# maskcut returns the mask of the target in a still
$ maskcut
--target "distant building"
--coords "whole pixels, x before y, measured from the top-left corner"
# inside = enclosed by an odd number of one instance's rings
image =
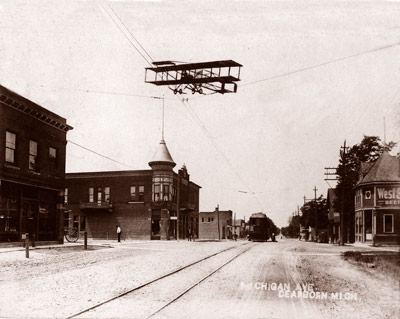
[[[329,239],[330,243],[338,243],[340,239],[340,214],[335,208],[335,203],[337,199],[336,193],[334,189],[329,188],[328,191],[327,198],[328,214],[328,218],[329,222],[328,231]]]
[[[231,238],[232,214],[232,210],[224,211],[220,211],[217,209],[212,212],[200,212],[199,217],[199,239],[205,239],[214,240]]]
[[[232,235],[236,234],[238,238],[242,238],[244,237],[245,229],[246,224],[244,219],[235,219],[233,220],[232,231]]]
[[[355,188],[355,234],[357,242],[363,242],[379,244],[400,244],[400,157],[391,156],[386,150],[374,163],[362,163],[359,175],[359,180]]]
[[[179,224],[179,238],[188,238],[189,230],[198,238],[199,192],[201,187],[192,182],[185,165],[176,173],[172,170],[176,165],[171,156],[164,140],[162,139],[152,161],[149,162],[150,170],[111,171],[99,172],[73,173],[66,174],[65,206],[68,214],[67,219],[68,227],[76,227],[81,232],[87,231],[89,238],[105,239],[116,238],[116,226],[119,225],[122,229],[122,239],[158,239],[165,240],[177,238]]]
[[[36,241],[50,241],[63,242],[63,219],[62,200],[64,188],[66,143],[66,133],[73,128],[67,124],[65,119],[8,89],[0,85],[0,216],[0,242],[20,242],[22,234],[29,233],[30,238]]]

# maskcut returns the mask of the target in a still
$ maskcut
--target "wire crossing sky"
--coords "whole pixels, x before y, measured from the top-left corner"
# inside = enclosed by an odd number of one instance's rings
[[[200,194],[200,211],[211,211],[219,204],[221,210],[230,209],[241,217],[263,210],[280,226],[285,226],[293,211],[303,203],[303,197],[312,198],[314,185],[325,198],[329,186],[324,180],[324,167],[334,167],[338,164],[340,147],[346,139],[349,146],[359,143],[365,135],[379,136],[389,141],[400,142],[400,45],[400,1],[313,1],[309,0],[289,1],[190,1],[141,1],[137,0],[99,1],[60,0],[22,1],[3,0],[0,4],[0,77],[1,84],[65,118],[74,129],[68,133],[66,172],[136,169],[149,169],[148,163],[158,146],[162,133],[162,102],[158,99],[164,96],[165,108],[164,132],[166,143],[178,168],[185,164],[193,181],[202,187]],[[154,59],[193,62],[233,60],[243,65],[237,94],[191,95],[175,96],[169,89],[144,83],[144,72]]]

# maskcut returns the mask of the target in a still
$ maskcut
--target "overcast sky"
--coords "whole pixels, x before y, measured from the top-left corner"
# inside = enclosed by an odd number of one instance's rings
[[[66,172],[138,169],[146,169],[161,139],[162,100],[150,98],[165,96],[165,140],[178,169],[185,163],[193,181],[202,187],[200,194],[200,211],[211,211],[218,204],[222,210],[231,209],[239,218],[260,211],[266,212],[278,226],[285,226],[290,215],[303,201],[303,197],[312,198],[314,185],[325,197],[329,186],[324,180],[324,166],[337,167],[340,147],[346,139],[349,146],[361,142],[363,134],[384,137],[384,117],[386,124],[386,140],[400,143],[400,1],[263,1],[259,0],[239,1],[62,1],[0,0],[0,84],[64,117],[74,129],[68,133]],[[144,83],[144,68],[150,66],[143,56],[149,61],[171,60],[186,62],[201,62],[231,59],[243,64],[237,94],[188,95],[176,96],[167,88]],[[73,142],[125,164],[125,166],[89,152]],[[182,103],[179,98],[189,98],[189,102]]]

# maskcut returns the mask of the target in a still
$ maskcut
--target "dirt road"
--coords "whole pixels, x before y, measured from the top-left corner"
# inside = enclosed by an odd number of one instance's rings
[[[132,242],[91,247],[97,248],[86,252],[72,248],[52,249],[42,249],[31,252],[31,259],[23,259],[23,252],[0,253],[0,317],[29,318],[41,318],[68,317],[108,300],[161,275],[222,250],[232,248],[143,289],[125,295],[77,316],[81,318],[146,318],[189,287],[245,249],[251,248],[203,281],[167,307],[155,314],[154,318],[356,318],[398,318],[400,301],[399,280],[381,273],[376,269],[366,269],[344,260],[340,255],[345,250],[361,250],[351,246],[344,247],[302,242],[295,240],[282,240],[276,243],[218,242]]]

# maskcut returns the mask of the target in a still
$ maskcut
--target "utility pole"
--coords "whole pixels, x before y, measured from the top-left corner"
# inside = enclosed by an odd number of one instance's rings
[[[217,204],[216,210],[217,214],[217,218],[218,234],[218,240],[222,239],[220,237],[220,228],[219,213],[219,204]]]
[[[317,226],[318,221],[317,214],[318,216],[317,211],[317,204],[316,191],[318,190],[315,185],[314,188],[314,202],[315,208],[314,206],[315,214],[315,230],[316,242],[317,240],[317,231],[318,227]]]
[[[345,233],[344,210],[345,194],[344,187],[346,183],[347,177],[346,156],[346,152],[348,147],[346,147],[346,141],[345,139],[344,144],[344,146],[340,148],[344,150],[341,153],[342,162],[343,168],[343,178],[342,183],[343,185],[341,191],[341,202],[340,223],[340,245],[343,246],[344,244],[344,231]]]
[[[176,230],[177,240],[179,240],[180,236],[180,179],[179,172],[178,170],[177,188],[177,215]]]

